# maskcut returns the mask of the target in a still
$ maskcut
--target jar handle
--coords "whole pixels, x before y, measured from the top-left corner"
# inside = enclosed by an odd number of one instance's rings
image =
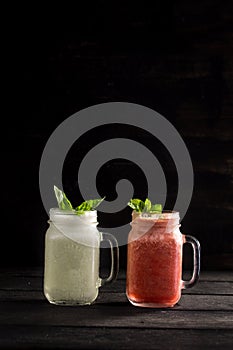
[[[200,272],[200,244],[198,240],[192,236],[188,235],[183,235],[184,239],[184,244],[187,243],[191,244],[193,249],[193,271],[191,279],[187,281],[183,281],[182,279],[182,286],[181,284],[182,289],[185,289],[193,287],[195,285],[199,278]]]
[[[116,239],[112,234],[108,233],[101,233],[101,241],[106,241],[109,243],[111,251],[111,267],[109,276],[105,278],[100,278],[100,286],[102,286],[106,284],[106,283],[110,283],[114,281],[117,277],[119,269],[119,250],[118,243]]]

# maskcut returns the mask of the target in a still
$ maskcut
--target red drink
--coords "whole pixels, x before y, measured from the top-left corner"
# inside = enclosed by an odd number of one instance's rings
[[[132,304],[140,306],[155,307],[172,307],[178,302],[181,296],[181,290],[183,286],[182,275],[182,248],[184,237],[179,230],[179,213],[175,212],[156,214],[146,217],[142,215],[133,214],[132,229],[129,234],[128,243],[127,274],[127,297]]]

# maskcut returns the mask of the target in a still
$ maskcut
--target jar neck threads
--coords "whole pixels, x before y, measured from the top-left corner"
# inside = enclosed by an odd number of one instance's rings
[[[97,226],[98,222],[97,221],[97,211],[93,210],[94,211],[87,211],[82,214],[78,215],[73,211],[67,211],[56,208],[52,208],[51,210],[50,208],[50,218],[49,222],[58,225],[60,224],[70,226]]]
[[[146,234],[147,233],[159,234],[162,233],[174,233],[180,226],[180,220],[179,213],[177,212],[172,212],[164,211],[163,213],[157,214],[138,213],[134,212],[132,214],[132,220],[131,224],[132,228],[138,231],[138,232]]]

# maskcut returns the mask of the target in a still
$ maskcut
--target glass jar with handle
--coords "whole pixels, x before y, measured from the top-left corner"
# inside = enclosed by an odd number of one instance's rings
[[[191,236],[180,234],[179,212],[164,212],[160,214],[141,214],[133,212],[133,219],[131,223],[132,228],[129,234],[128,240],[127,269],[127,282],[126,293],[129,300],[133,305],[147,307],[172,307],[178,302],[181,296],[181,290],[192,287],[198,280],[200,269],[200,245],[197,239]],[[193,250],[193,257],[194,263],[193,272],[191,280],[187,281],[182,281],[182,255],[184,243],[191,243]]]
[[[99,287],[114,280],[118,272],[119,260],[118,245],[115,237],[110,234],[99,232],[97,228],[97,213],[95,210],[86,212],[82,215],[78,215],[72,211],[66,211],[55,208],[50,210],[49,228],[46,233],[45,244],[44,292],[46,297],[50,303],[68,305],[83,305],[92,303],[97,299]],[[100,248],[101,241],[108,241],[111,249],[111,265],[110,274],[106,279],[99,278]]]

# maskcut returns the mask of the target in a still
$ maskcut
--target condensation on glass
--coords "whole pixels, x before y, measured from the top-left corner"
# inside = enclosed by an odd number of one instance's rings
[[[128,237],[127,264],[127,280],[126,293],[129,300],[133,305],[147,307],[173,307],[179,300],[181,296],[181,290],[192,287],[198,280],[200,268],[200,244],[194,237],[181,234],[180,230],[179,213],[166,211],[161,214],[153,214],[153,215],[133,213],[132,215],[131,230]],[[184,243],[191,243],[193,250],[193,256],[194,266],[191,280],[187,281],[182,281],[182,255]]]
[[[72,212],[62,210],[54,208],[50,210],[49,228],[46,233],[45,242],[45,257],[44,280],[44,293],[49,302],[54,304],[71,305],[83,305],[92,303],[97,299],[99,287],[115,279],[118,271],[118,247],[116,239],[111,234],[105,233],[100,233],[97,228],[97,211],[87,211],[82,215],[78,215]],[[107,278],[103,279],[99,277],[100,259],[100,245],[102,241],[108,241],[111,251],[111,263],[110,274]]]

